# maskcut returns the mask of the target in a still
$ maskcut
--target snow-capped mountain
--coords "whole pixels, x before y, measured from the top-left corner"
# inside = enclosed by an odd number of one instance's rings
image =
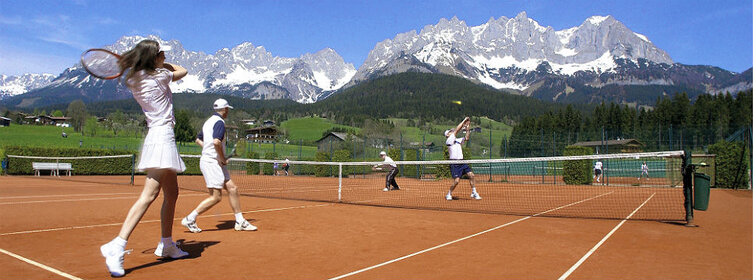
[[[740,91],[752,88],[752,68],[739,74],[713,66],[676,64],[665,51],[658,48],[644,35],[634,32],[611,16],[592,16],[578,26],[560,30],[544,27],[522,12],[513,18],[501,17],[477,26],[468,26],[456,17],[426,26],[419,32],[413,30],[379,42],[357,70],[330,47],[294,58],[274,56],[263,47],[245,43],[210,54],[186,50],[178,40],[165,41],[158,37],[125,36],[106,48],[122,54],[144,39],[152,39],[173,48],[166,55],[168,61],[186,67],[190,74],[170,86],[174,92],[219,93],[253,99],[290,99],[302,103],[310,103],[337,95],[339,90],[377,77],[410,71],[456,75],[493,88],[546,100],[575,103],[608,101],[652,105],[658,96],[686,91],[691,97],[699,94]],[[92,78],[77,64],[56,77],[45,86],[43,79],[33,85],[20,78],[13,82],[4,76],[0,84],[0,96],[14,94],[2,102],[9,106],[35,107],[81,99],[87,102],[130,98],[130,92],[118,81],[105,81]]]
[[[22,94],[31,90],[43,87],[49,84],[55,77],[53,74],[25,74],[20,76],[12,76],[0,75],[0,99],[11,96]]]
[[[597,89],[609,85],[659,85],[689,88],[704,92],[712,92],[732,86],[725,81],[739,75],[716,67],[704,66],[691,66],[675,63],[665,51],[658,48],[646,36],[634,32],[611,16],[594,16],[587,19],[579,26],[556,31],[550,26],[544,27],[522,12],[513,18],[491,19],[482,25],[470,27],[455,17],[449,20],[441,19],[437,24],[424,27],[419,33],[413,30],[378,43],[347,86],[353,85],[372,78],[407,71],[441,73],[463,77],[496,88],[549,100],[570,102],[564,99],[579,86]],[[739,88],[752,88],[752,84],[744,83]],[[618,102],[628,101],[619,97]],[[588,102],[597,100],[589,97]]]
[[[144,39],[153,39],[164,45],[171,46],[171,50],[166,53],[166,61],[180,65],[188,69],[189,74],[181,80],[170,84],[173,92],[209,92],[241,96],[252,99],[272,99],[287,98],[303,103],[311,103],[316,101],[320,95],[336,90],[346,84],[356,71],[353,65],[345,62],[341,56],[332,49],[327,48],[312,54],[305,54],[298,58],[275,57],[263,47],[247,43],[243,43],[230,49],[224,48],[211,55],[200,52],[186,50],[178,40],[167,41],[155,36],[144,37],[138,36],[127,36],[119,39],[116,43],[103,47],[118,53],[124,53]],[[67,70],[44,87],[36,91],[43,92],[58,92],[58,97],[74,92],[78,95],[83,95],[85,101],[93,101],[129,98],[130,94],[123,84],[116,81],[107,81],[91,78],[78,63]]]

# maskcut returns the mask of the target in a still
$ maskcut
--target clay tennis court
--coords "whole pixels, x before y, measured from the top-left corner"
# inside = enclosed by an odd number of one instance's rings
[[[182,189],[177,205],[173,237],[191,257],[182,260],[163,261],[152,254],[159,238],[159,210],[162,197],[156,200],[130,238],[127,248],[133,250],[124,263],[128,279],[494,279],[752,279],[752,192],[713,189],[708,211],[695,212],[695,228],[681,226],[682,222],[612,219],[572,218],[477,213],[461,211],[446,211],[367,206],[333,202],[242,196],[243,215],[260,229],[256,232],[237,232],[233,230],[233,216],[226,200],[198,218],[202,233],[192,235],[178,222],[206,196],[203,192]],[[137,177],[135,187],[124,183],[130,179],[121,177],[88,178],[84,176],[63,177],[3,176],[0,181],[0,273],[3,279],[96,279],[110,278],[98,248],[117,234],[126,213],[139,194],[144,177]],[[358,184],[360,196],[402,202],[401,196],[411,196],[419,186],[400,180],[405,189],[397,192],[382,192],[372,181]],[[486,187],[482,182],[478,188],[485,199],[476,202],[466,197],[470,188],[463,182],[454,194],[460,198],[449,202],[443,200],[442,195],[423,198],[428,203],[456,203],[464,208],[477,202],[494,203],[497,197],[486,198]],[[180,184],[202,184],[200,176],[180,176]],[[307,177],[303,187],[318,188],[317,181]],[[634,213],[642,213],[647,206],[638,200]],[[276,192],[259,185],[261,192]],[[106,179],[118,184],[103,183]],[[303,180],[294,176],[289,180]]]

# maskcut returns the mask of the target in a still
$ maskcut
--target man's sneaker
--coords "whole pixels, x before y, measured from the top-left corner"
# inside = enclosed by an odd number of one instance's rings
[[[476,192],[472,192],[471,195],[471,197],[477,200],[478,200],[482,199],[480,195]]]
[[[186,216],[181,220],[181,224],[188,228],[190,232],[194,233],[198,233],[202,231],[198,226],[197,227],[196,221],[189,221]]]
[[[253,225],[252,225],[247,221],[246,220],[242,223],[236,222],[234,228],[237,231],[256,231],[257,229],[257,227]]]
[[[110,243],[106,243],[100,247],[101,253],[103,257],[105,257],[106,266],[112,277],[120,277],[124,276],[125,272],[123,268],[124,254],[130,254],[131,250],[124,250],[118,246]]]
[[[387,188],[383,188],[384,193],[385,192],[389,191],[389,189]]]
[[[446,200],[450,201],[454,199],[453,198],[451,194],[447,193],[445,197],[446,199]]]
[[[154,253],[156,256],[161,257],[176,259],[185,257],[190,254],[182,250],[177,247],[175,242],[171,242],[170,244],[165,244],[160,241]]]
[[[396,187],[392,188],[392,190],[400,190],[400,188],[399,187]]]

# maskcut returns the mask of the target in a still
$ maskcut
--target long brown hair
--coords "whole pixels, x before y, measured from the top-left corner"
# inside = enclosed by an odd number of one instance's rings
[[[159,43],[154,40],[142,40],[132,49],[123,54],[118,63],[120,68],[127,71],[126,79],[127,83],[138,71],[145,70],[151,74],[155,72],[156,68],[155,60],[159,53]]]

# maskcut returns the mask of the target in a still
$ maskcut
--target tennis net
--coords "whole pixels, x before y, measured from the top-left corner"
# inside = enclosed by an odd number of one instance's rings
[[[231,159],[228,166],[233,180],[242,195],[272,198],[332,202],[391,207],[521,215],[592,218],[624,219],[634,213],[629,219],[674,221],[685,220],[685,213],[681,171],[683,151],[664,152],[478,160],[428,161],[397,161],[398,174],[396,178],[400,190],[382,191],[386,185],[387,168],[375,169],[382,162],[332,162],[290,161],[286,170],[283,160],[243,159]],[[450,201],[444,198],[452,184],[449,164],[468,164],[473,172],[475,186],[482,199],[478,200],[471,197],[470,178],[463,177],[453,193],[454,199]],[[179,187],[186,189],[205,191],[205,184],[201,175],[179,175]],[[198,162],[198,156],[183,156],[188,167]],[[594,168],[596,161],[602,161],[603,167],[601,175],[597,177]],[[648,175],[642,175],[641,165],[645,162],[648,167]]]

